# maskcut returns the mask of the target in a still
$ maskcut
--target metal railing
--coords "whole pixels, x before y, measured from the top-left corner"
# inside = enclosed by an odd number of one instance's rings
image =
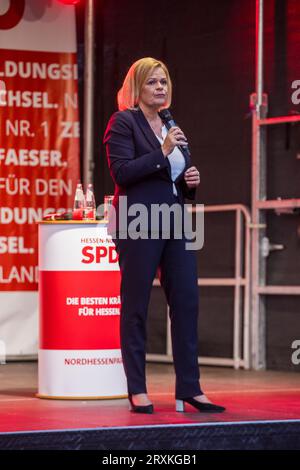
[[[208,357],[200,356],[198,359],[199,364],[223,366],[230,366],[236,369],[242,367],[246,369],[250,369],[250,240],[251,218],[249,210],[246,206],[239,204],[228,204],[226,205],[213,205],[204,207],[204,212],[226,212],[233,211],[236,213],[235,224],[235,251],[234,270],[235,274],[233,278],[198,278],[198,286],[227,286],[234,287],[234,309],[232,357]],[[170,327],[169,308],[167,306],[167,323],[166,354],[147,354],[146,359],[150,361],[166,362],[173,363]],[[244,222],[244,239],[242,244],[242,215]],[[153,282],[154,287],[160,286],[159,279],[156,278]],[[203,209],[196,206],[192,208],[192,212]],[[242,295],[243,297],[243,309],[242,306]],[[243,328],[241,321],[243,318]],[[240,346],[243,342],[243,348]]]

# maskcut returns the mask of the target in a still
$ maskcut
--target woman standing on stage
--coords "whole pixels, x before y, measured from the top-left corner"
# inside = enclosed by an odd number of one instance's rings
[[[145,368],[146,319],[152,285],[155,274],[159,269],[161,284],[166,296],[170,311],[172,344],[176,381],[176,411],[184,411],[185,402],[201,411],[216,412],[225,411],[223,407],[212,404],[202,391],[199,382],[197,322],[198,322],[198,295],[196,254],[194,250],[186,250],[186,239],[184,235],[179,239],[174,237],[174,231],[171,226],[170,236],[166,239],[162,236],[163,228],[159,227],[155,237],[142,237],[133,239],[124,227],[120,227],[118,215],[113,237],[119,257],[121,276],[121,307],[120,330],[122,357],[127,380],[130,409],[135,412],[153,413],[153,405],[147,395]],[[113,114],[108,124],[104,138],[110,172],[115,184],[114,206],[118,214],[120,196],[127,196],[127,208],[136,203],[142,203],[150,211],[153,204],[166,204],[170,206],[176,203],[183,207],[185,197],[189,199],[195,199],[195,191],[200,182],[199,170],[191,164],[189,156],[177,147],[186,145],[187,141],[181,129],[175,125],[168,131],[160,118],[159,111],[170,106],[171,102],[172,87],[168,69],[161,61],[148,57],[139,60],[131,66],[118,95],[119,111]]]

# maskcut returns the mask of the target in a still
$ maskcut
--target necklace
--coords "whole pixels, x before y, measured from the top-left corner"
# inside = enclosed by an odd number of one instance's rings
[[[156,135],[162,139],[162,122],[161,120],[157,121],[154,125],[148,120],[148,122],[153,131]]]

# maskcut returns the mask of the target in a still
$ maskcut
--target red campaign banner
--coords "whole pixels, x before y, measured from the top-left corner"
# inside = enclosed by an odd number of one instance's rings
[[[0,227],[0,291],[36,291],[38,278],[37,271],[38,256],[37,223],[45,214],[62,209],[71,209],[75,185],[79,176],[79,134],[76,53],[53,52],[0,49]]]
[[[120,271],[40,271],[40,349],[53,350],[91,350],[120,349],[119,327],[120,317]]]

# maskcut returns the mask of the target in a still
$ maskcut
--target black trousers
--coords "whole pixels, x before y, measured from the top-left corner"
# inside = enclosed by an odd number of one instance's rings
[[[121,275],[121,307],[120,330],[121,348],[124,367],[127,380],[129,394],[147,393],[145,370],[146,338],[146,323],[148,307],[152,286],[157,271],[159,268],[160,281],[170,308],[171,333],[176,382],[175,397],[180,398],[191,397],[202,394],[199,382],[200,376],[198,362],[198,337],[197,333],[198,313],[198,297],[196,252],[185,248],[185,239],[127,239],[113,238],[118,253]]]

